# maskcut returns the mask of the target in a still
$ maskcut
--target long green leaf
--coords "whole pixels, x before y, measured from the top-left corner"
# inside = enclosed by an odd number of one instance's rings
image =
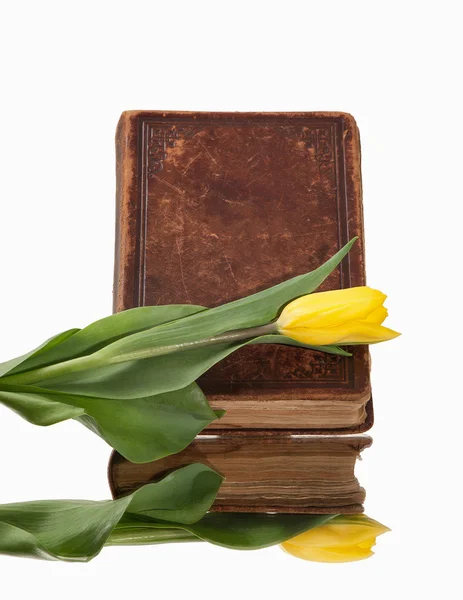
[[[63,344],[65,340],[74,335],[80,329],[70,329],[47,340],[37,348],[23,355],[2,363],[0,363],[0,377],[14,373],[32,357],[39,357],[51,350],[57,346]]]
[[[57,378],[44,380],[38,384],[48,389],[66,393],[110,398],[131,399],[143,396],[166,393],[189,385],[214,365],[240,348],[250,344],[272,343],[288,345],[350,357],[349,353],[335,346],[307,346],[282,335],[266,335],[241,342],[217,344],[141,360],[102,366],[102,367],[65,375]]]
[[[183,389],[164,394],[130,399],[90,397],[60,393],[29,386],[5,386],[8,390],[0,390],[0,401],[19,413],[30,422],[39,425],[49,425],[70,418],[75,418],[96,433],[129,460],[136,463],[154,460],[180,451],[186,447],[202,429],[219,417],[210,407],[204,395],[197,384],[193,383]]]
[[[82,417],[78,419],[88,426],[88,417],[97,424],[97,430],[93,429],[112,447],[116,449],[131,462],[140,463],[152,461],[178,452],[186,448],[197,435],[219,416],[210,407],[204,395],[198,385],[194,383],[183,389],[150,397],[138,398],[130,400],[91,398],[80,397],[77,402],[85,409],[87,420]]]
[[[11,375],[42,367],[47,365],[65,361],[95,352],[121,338],[206,310],[204,307],[192,305],[169,305],[165,306],[156,306],[142,307],[121,312],[99,320],[82,329],[73,329],[56,336],[37,349],[21,357],[0,365],[0,375],[6,374]],[[2,373],[2,366],[6,369]]]
[[[103,348],[100,352],[103,364],[110,358],[139,352],[152,348],[195,341],[236,329],[249,328],[270,323],[277,317],[284,305],[301,295],[308,294],[316,290],[348,253],[357,238],[354,238],[325,263],[313,271],[293,278],[270,288],[236,301],[197,313],[173,323],[147,330],[140,333],[123,338]]]
[[[335,515],[289,515],[222,513],[208,513],[202,520],[188,526],[189,530],[203,540],[225,547],[237,549],[259,549],[280,543],[298,534],[323,524]]]
[[[175,471],[158,483],[149,484],[126,497],[117,500],[99,501],[65,501],[55,500],[19,503],[0,506],[0,553],[35,558],[56,559],[68,561],[88,561],[99,553],[113,530],[126,513],[130,511],[149,522],[154,518],[172,520],[178,524],[188,524],[200,519],[207,511],[213,502],[223,478],[207,466],[199,464],[193,464]]]
[[[220,486],[223,480],[222,476],[210,468],[200,463],[195,463],[179,469],[171,473],[158,483],[146,485],[134,492],[127,510],[127,514],[136,514],[138,518],[148,522],[158,520],[173,522],[190,526],[204,517],[214,501]]]
[[[180,305],[135,309],[103,319],[82,330],[72,330],[54,338],[36,351],[8,363],[0,380],[0,400],[33,423],[46,425],[74,417],[105,439],[122,454],[134,462],[149,461],[182,449],[208,424],[217,416],[208,406],[204,397],[193,382],[213,365],[244,345],[251,343],[281,343],[304,347],[299,343],[279,335],[255,337],[242,342],[230,342],[161,354],[156,357],[128,360],[128,356],[150,349],[197,341],[228,331],[267,324],[274,319],[285,304],[294,298],[313,291],[341,261],[353,244],[353,240],[314,272],[299,276],[246,298],[212,309]],[[346,355],[344,351],[334,346],[311,349]],[[86,368],[73,372],[71,358]],[[53,377],[52,372],[62,374]]]
[[[66,395],[32,386],[19,386],[3,384],[0,388],[0,402],[11,409],[29,422],[41,426],[46,426],[58,423],[68,419],[78,417],[86,412],[84,409],[73,405],[66,402]]]
[[[113,377],[119,387],[121,379],[126,381],[133,376],[140,377],[139,369],[157,372],[165,368],[166,352],[161,352],[162,356],[154,358],[146,365],[139,367],[140,357],[149,361],[145,354],[157,349],[178,347],[229,331],[268,324],[274,320],[284,305],[296,297],[313,292],[347,254],[355,240],[354,239],[324,264],[314,271],[294,278],[251,296],[211,309],[194,308],[194,314],[157,323],[153,326],[131,334],[127,329],[124,313],[105,319],[74,335],[65,346],[74,347],[74,358],[82,363],[82,353],[91,351],[91,358],[86,354],[83,369],[77,365],[63,363],[57,374],[55,369],[42,369],[37,374],[37,379],[33,379],[34,373],[26,373],[27,378],[10,372],[9,377],[13,377],[12,383],[26,383],[68,392],[103,396],[100,383],[104,388]],[[209,349],[205,359],[195,351],[183,350],[176,363],[176,371],[181,372],[183,368],[190,369],[192,360],[199,356],[199,362],[205,363],[197,369],[199,375],[223,357],[223,348],[217,347],[217,358],[211,357]],[[177,389],[186,385],[196,378],[189,375],[174,388],[163,386],[147,392],[145,387],[144,395]],[[107,334],[96,341],[87,331],[99,331],[103,321],[111,331],[112,338]],[[121,334],[124,327],[118,329],[117,334],[121,339],[107,343],[116,336],[110,326],[114,319],[123,319],[126,335]],[[22,369],[31,367],[34,356],[26,363],[22,363]],[[71,358],[71,348],[68,353],[61,351],[61,357]],[[134,318],[141,309],[134,309],[130,312]],[[78,344],[79,336],[84,336],[84,344]],[[59,347],[54,349],[55,357],[60,351]],[[79,377],[75,376],[74,368],[79,371]],[[89,345],[87,337],[91,339],[93,345]],[[225,356],[230,352],[225,348]],[[39,357],[43,365],[44,358]],[[81,384],[83,389],[76,389]],[[110,395],[109,390],[104,396]]]
[[[202,540],[221,546],[233,549],[248,550],[265,548],[282,542],[303,532],[323,524],[337,515],[269,514],[220,513],[209,513],[198,522],[188,525],[179,525],[175,523],[146,523],[127,513],[124,518],[117,526],[108,541],[109,545],[159,543],[163,538],[158,539],[158,532],[167,529],[174,530],[179,527],[189,532]]]

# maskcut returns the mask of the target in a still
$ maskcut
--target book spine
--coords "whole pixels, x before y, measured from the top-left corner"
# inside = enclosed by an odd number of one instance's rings
[[[138,306],[138,240],[137,231],[140,209],[139,183],[137,157],[138,135],[138,113],[131,111],[122,113],[116,131],[116,221],[113,299],[113,311],[117,312]]]

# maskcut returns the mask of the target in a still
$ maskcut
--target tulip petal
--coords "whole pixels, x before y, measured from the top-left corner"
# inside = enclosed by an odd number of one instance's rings
[[[325,524],[298,535],[281,544],[282,549],[294,556],[307,560],[322,562],[348,562],[367,558],[373,554],[372,549],[376,542],[376,537],[388,531],[387,527],[365,515],[339,515]]]
[[[351,562],[365,559],[371,557],[374,553],[369,549],[360,548],[359,546],[354,546],[342,549],[338,548],[300,548],[284,542],[281,546],[283,550],[295,557],[314,562],[336,563],[347,562]]]
[[[364,542],[358,544],[356,545],[360,548],[372,550],[371,549],[374,545],[375,547],[376,542],[376,538],[374,537],[372,538],[370,538]]]
[[[367,525],[362,523],[358,524],[342,524],[335,519],[326,524],[310,530],[288,540],[292,545],[301,547],[336,548],[334,547],[343,548],[342,547],[361,544],[372,539],[390,530],[379,523],[375,526]]]
[[[362,319],[366,322],[372,323],[376,324],[381,325],[387,317],[388,316],[388,312],[386,308],[384,306],[380,306],[371,313],[364,319]]]
[[[402,334],[384,326],[364,321],[360,321],[358,322],[350,323],[346,330],[349,329],[349,331],[340,343],[342,344],[357,343],[366,343],[368,344],[377,343],[394,339]]]
[[[365,321],[355,321],[340,326],[323,329],[302,328],[302,327],[286,329],[284,328],[279,330],[280,333],[304,344],[321,346],[326,345],[343,345],[353,343],[362,343],[367,344],[376,343],[393,339],[401,334],[386,327]]]
[[[277,322],[280,327],[304,327],[317,328],[337,326],[352,320],[364,320],[384,303],[386,296],[381,292],[365,286],[357,287],[310,294],[296,299],[284,308]]]

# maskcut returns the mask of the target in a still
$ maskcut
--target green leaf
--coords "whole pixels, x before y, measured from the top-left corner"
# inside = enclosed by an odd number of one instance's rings
[[[182,388],[194,381],[212,366],[246,343],[220,344],[119,363],[120,356],[127,356],[153,349],[193,342],[228,331],[267,324],[274,320],[285,304],[299,296],[314,291],[347,254],[355,240],[353,240],[315,271],[294,278],[246,298],[212,309],[200,310],[194,314],[123,338],[106,346],[93,355],[92,359],[101,366],[80,371],[78,376],[72,371],[60,376],[35,381],[38,386],[69,393],[111,398],[132,398],[166,392]],[[260,344],[270,339],[274,343],[299,344],[282,336],[262,337]],[[331,346],[322,350],[339,354],[345,352]],[[110,364],[115,357],[117,364]]]
[[[80,330],[74,329],[53,338],[32,352],[12,361],[8,371],[0,372],[0,376],[7,373],[11,375],[79,357],[95,352],[121,338],[203,311],[204,307],[192,305],[168,305],[166,306],[156,306],[142,307],[121,312],[99,320]]]
[[[208,513],[199,521],[193,524],[180,526],[174,523],[149,523],[132,519],[132,515],[128,515],[118,524],[109,540],[110,545],[150,543],[150,536],[156,544],[159,529],[167,528],[174,529],[180,527],[202,540],[221,546],[233,549],[246,550],[259,549],[278,544],[303,532],[326,523],[337,515],[267,514],[223,513]]]
[[[202,311],[173,323],[144,331],[140,333],[123,338],[103,348],[99,353],[104,365],[108,358],[132,354],[154,348],[195,341],[229,331],[263,325],[272,322],[288,302],[302,295],[309,294],[318,288],[321,284],[348,253],[357,238],[354,238],[332,257],[317,269],[309,273],[292,278],[275,286],[252,295],[218,307]]]
[[[182,388],[189,384],[217,362],[241,346],[241,344],[221,344],[211,347],[203,347],[192,350],[182,350],[182,344],[196,342],[211,336],[233,330],[268,324],[275,318],[286,303],[299,296],[314,291],[347,254],[355,240],[353,240],[315,271],[294,278],[251,296],[211,309],[178,305],[170,307],[147,307],[124,312],[97,322],[73,335],[67,340],[39,356],[34,355],[21,363],[21,369],[34,369],[25,374],[9,372],[6,382],[23,383],[74,394],[113,398],[143,397]],[[85,369],[74,371],[71,363],[59,362],[62,373],[54,375],[50,361],[64,361],[71,358],[85,362]],[[161,351],[167,346],[181,351],[149,358],[139,358],[143,352]],[[36,368],[43,367],[34,379]],[[278,337],[272,336],[272,341],[277,341]],[[131,355],[137,358],[130,360]]]
[[[21,356],[2,363],[0,363],[0,377],[14,373],[17,369],[20,370],[20,367],[30,359],[34,357],[39,357],[61,344],[70,337],[80,330],[78,329],[70,329],[51,338],[46,341],[37,348]]]
[[[68,419],[77,417],[84,414],[84,409],[66,403],[65,396],[59,393],[30,386],[23,386],[3,385],[0,389],[0,402],[11,409],[29,422],[41,426],[46,426],[58,423]]]
[[[88,561],[99,553],[113,529],[122,517],[130,501],[130,497],[114,501],[93,502],[89,501],[64,501],[56,500],[20,503],[0,506],[0,532],[8,535],[0,535],[0,553],[38,558],[55,559],[71,561]]]
[[[274,343],[295,346],[345,356],[351,355],[337,346],[307,346],[282,335],[267,335],[240,342],[217,344],[140,360],[103,366],[99,368],[64,375],[60,377],[45,380],[37,384],[49,389],[69,394],[95,396],[106,398],[133,399],[138,397],[165,393],[188,386],[215,364],[246,345],[261,343]]]
[[[340,347],[334,345],[316,346],[303,344],[286,336],[269,334],[269,335],[261,336],[250,341],[250,344],[266,344],[273,343],[293,346],[308,349],[315,351],[348,357],[353,355]]]
[[[198,385],[194,383],[183,389],[155,396],[128,400],[79,397],[74,402],[85,409],[85,416],[81,416],[77,419],[91,429],[131,462],[138,463],[149,462],[179,452],[188,446],[191,442],[205,427],[219,417],[210,407],[204,395]]]
[[[197,462],[170,473],[159,483],[146,485],[132,494],[132,499],[127,510],[127,516],[134,515],[145,521],[161,520],[189,525],[193,524],[204,516],[213,503],[224,477],[204,465]]]
[[[0,389],[0,400],[30,422],[39,425],[49,425],[70,418],[75,418],[98,435],[130,461],[137,463],[151,461],[180,451],[186,447],[201,430],[221,415],[217,415],[210,407],[204,395],[197,384],[194,383],[183,389],[168,393],[126,400],[73,395],[27,386],[6,386],[7,390]]]
[[[280,543],[303,532],[323,524],[335,515],[296,515],[290,514],[286,515],[274,514],[209,513],[200,521],[188,526],[188,530],[204,540],[225,547],[237,549],[256,549],[263,548]]]
[[[76,418],[106,440],[122,454],[134,462],[149,461],[183,449],[201,429],[211,422],[216,416],[197,387],[192,383],[213,365],[244,345],[251,343],[280,343],[303,346],[286,337],[274,335],[207,346],[200,343],[193,349],[183,349],[182,344],[194,343],[228,331],[264,325],[274,320],[286,303],[299,296],[314,291],[347,254],[355,240],[353,240],[314,272],[299,276],[246,298],[212,309],[180,305],[134,309],[101,320],[80,331],[72,330],[48,342],[41,349],[8,364],[6,377],[0,378],[0,400],[30,421],[42,425],[55,423],[68,418]],[[313,349],[345,355],[344,351],[334,346]],[[149,358],[139,356],[154,350],[159,351],[160,355]],[[138,358],[129,361],[130,355]]]
[[[125,514],[134,511],[148,521],[155,515],[158,519],[167,518],[189,523],[201,518],[211,506],[222,481],[222,477],[206,466],[198,463],[177,470],[158,483],[149,484],[126,497],[117,500],[99,501],[72,500],[68,501],[54,500],[30,502],[0,505],[0,553],[19,556],[70,561],[88,561],[99,553],[115,527]]]

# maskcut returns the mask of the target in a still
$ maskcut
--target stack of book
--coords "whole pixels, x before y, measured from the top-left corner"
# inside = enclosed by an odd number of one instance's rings
[[[365,285],[365,274],[359,132],[353,117],[344,113],[205,113],[133,111],[123,113],[117,131],[117,217],[114,310],[119,311],[138,306],[187,303],[211,307],[248,295],[318,267],[353,237],[360,237],[349,254],[322,285],[319,291]],[[180,466],[194,462],[206,463],[227,477],[213,507],[213,511],[301,513],[362,513],[365,494],[354,474],[356,458],[373,440],[363,433],[373,425],[373,414],[368,347],[360,345],[348,349],[352,357],[336,356],[300,348],[270,344],[244,347],[208,371],[199,382],[214,409],[224,409],[226,414],[207,429],[183,452],[149,464],[134,464],[113,452],[108,471],[113,496],[122,496]]]

